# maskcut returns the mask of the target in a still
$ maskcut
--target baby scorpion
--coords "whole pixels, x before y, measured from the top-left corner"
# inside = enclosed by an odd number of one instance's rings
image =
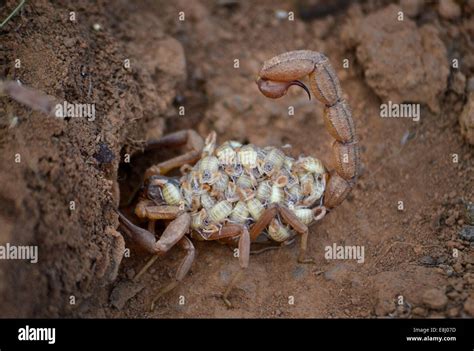
[[[359,150],[350,109],[343,97],[339,81],[327,57],[317,52],[303,50],[284,53],[265,62],[257,80],[257,87],[267,98],[283,97],[292,85],[301,86],[311,97],[311,93],[325,105],[324,116],[326,128],[334,139],[333,148],[336,165],[334,172],[328,172],[320,160],[312,157],[291,158],[278,148],[270,147],[261,148],[254,145],[243,145],[236,141],[229,141],[216,148],[216,133],[212,133],[204,140],[193,130],[178,131],[148,143],[147,149],[160,149],[166,147],[186,146],[190,149],[187,153],[150,167],[145,174],[145,187],[135,208],[136,216],[148,221],[148,228],[144,229],[134,224],[119,211],[119,218],[123,229],[131,238],[154,256],[137,275],[137,279],[161,255],[177,244],[186,251],[186,255],[179,267],[173,281],[162,289],[152,303],[152,310],[157,299],[177,286],[188,272],[195,257],[195,250],[190,238],[209,241],[216,240],[238,246],[240,268],[232,278],[222,297],[228,306],[232,306],[228,296],[236,282],[249,264],[250,246],[262,235],[275,242],[282,243],[291,241],[298,233],[301,237],[298,263],[313,263],[312,259],[306,257],[308,234],[308,226],[324,217],[328,209],[336,207],[345,199],[355,182],[359,166]],[[159,220],[171,220],[159,239],[155,240],[155,223]],[[181,167],[182,176],[178,178],[166,177],[167,172]],[[309,89],[299,79],[309,77]]]

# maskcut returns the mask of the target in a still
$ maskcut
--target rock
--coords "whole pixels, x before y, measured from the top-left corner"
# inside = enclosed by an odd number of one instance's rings
[[[92,156],[101,164],[111,163],[115,158],[115,156],[113,152],[106,143],[100,141],[99,146],[99,150]]]
[[[298,280],[304,277],[306,269],[302,265],[298,265],[293,271],[291,276],[297,280]]]
[[[422,10],[423,5],[423,1],[421,0],[400,0],[400,5],[403,10],[407,15],[411,17],[415,17],[419,15],[421,10]]]
[[[275,10],[274,14],[276,19],[280,20],[284,20],[288,19],[288,12],[284,10]]]
[[[359,317],[362,318],[366,318],[370,316],[370,312],[366,310],[361,310],[359,313]]]
[[[125,241],[122,235],[118,231],[111,227],[106,227],[105,233],[111,237],[113,242],[112,243],[110,251],[110,263],[108,275],[107,279],[110,282],[114,281],[117,277],[121,262],[124,256],[125,247]]]
[[[450,216],[445,220],[445,224],[448,226],[452,226],[456,223],[456,219],[455,216],[452,215]]]
[[[469,315],[474,317],[474,295],[472,295],[465,301],[464,305],[464,309]]]
[[[474,226],[466,225],[460,230],[459,235],[463,240],[467,240],[473,242],[474,240]]]
[[[67,48],[71,48],[72,47],[76,44],[77,40],[77,38],[65,38],[64,40],[64,44]]]
[[[446,245],[451,248],[453,248],[462,249],[463,247],[463,246],[460,242],[451,240],[450,240],[446,242]]]
[[[446,266],[446,268],[445,272],[448,277],[449,277],[453,276],[454,272],[453,268],[449,266]]]
[[[468,267],[469,264],[470,265],[474,265],[474,255],[470,254],[464,256],[464,261]]]
[[[474,225],[474,203],[470,202],[469,202],[465,204],[464,219],[466,223],[470,225]]]
[[[474,285],[474,274],[472,273],[468,273],[464,274],[463,278],[467,283],[468,284]],[[468,270],[468,265],[466,265],[466,270]]]
[[[135,269],[131,268],[130,268],[126,270],[125,274],[127,278],[131,280],[132,279],[134,278],[136,274]]]
[[[436,260],[431,256],[424,256],[419,260],[420,264],[428,266],[432,266],[436,265]]]
[[[463,95],[465,93],[466,83],[466,79],[465,75],[462,72],[458,71],[453,75],[453,79],[451,85],[451,89],[459,95]]]
[[[147,140],[158,139],[163,136],[163,132],[165,129],[165,119],[152,119],[147,125],[146,135],[145,139]]]
[[[461,9],[460,7],[455,1],[451,0],[440,0],[438,4],[438,12],[440,16],[444,18],[449,20],[458,18],[461,14]]]
[[[399,103],[406,102],[426,104],[434,112],[440,112],[439,97],[446,90],[450,68],[445,45],[440,38],[437,28],[432,25],[428,24],[418,28],[415,22],[408,18],[403,21],[397,21],[397,15],[401,8],[392,4],[357,21],[350,22],[343,29],[341,35],[343,40],[349,46],[356,46],[356,57],[364,69],[366,82],[378,96],[385,102]]]
[[[433,289],[426,290],[423,295],[422,298],[423,303],[428,307],[432,309],[437,309],[437,310],[441,309],[445,307],[448,301],[448,300],[445,294],[442,290],[435,288],[431,288]]]
[[[120,281],[115,287],[112,291],[110,297],[110,301],[113,306],[120,310],[125,306],[126,302],[132,298],[141,291],[144,287],[144,285],[140,283],[129,281]]]
[[[233,9],[241,4],[239,0],[218,0],[217,3],[217,5],[224,7],[230,8]]]
[[[224,282],[228,282],[230,279],[231,275],[229,271],[225,270],[221,270],[219,276],[221,281]]]
[[[447,311],[447,316],[450,318],[454,318],[458,316],[459,312],[459,308],[455,307],[451,308]]]
[[[459,121],[461,129],[461,134],[464,138],[469,144],[474,145],[474,93],[469,93],[468,100],[462,112],[459,117]]]
[[[102,27],[100,23],[94,23],[92,26],[93,30],[98,31],[102,30]]]
[[[459,262],[458,262],[453,265],[454,272],[455,271],[457,273],[462,273],[463,271],[463,267],[461,263]]]
[[[338,282],[340,283],[346,279],[350,273],[350,272],[347,265],[343,263],[338,263],[325,272],[324,273],[323,275],[326,280]]]
[[[454,289],[458,292],[463,292],[464,288],[464,284],[463,282],[459,280],[460,281],[458,281],[453,285]]]
[[[154,64],[156,64],[156,67],[174,77],[178,80],[186,80],[186,61],[183,47],[179,41],[171,37],[166,37],[157,43],[157,50],[153,53],[154,57]]]
[[[468,0],[466,3],[466,5],[467,9],[474,10],[474,0]]]
[[[447,294],[447,295],[449,298],[454,300],[458,298],[459,297],[459,293],[455,290],[453,290],[448,293]]]
[[[115,280],[117,276],[121,261],[122,261],[125,248],[125,242],[123,236],[118,232],[111,226],[107,226],[104,230],[110,244],[107,251],[104,251],[100,257],[97,261],[96,268],[96,274],[102,281],[103,286]]]
[[[427,310],[421,307],[416,307],[412,310],[412,314],[417,315],[415,316],[420,316],[424,317],[427,316],[428,312]]]
[[[350,299],[352,305],[357,306],[359,306],[361,302],[360,298],[354,297]]]
[[[379,300],[375,308],[375,314],[378,316],[385,316],[389,314],[394,311],[396,307],[394,301],[383,299],[385,300]]]
[[[467,81],[467,86],[466,86],[468,94],[470,92],[474,92],[474,76],[470,77]]]

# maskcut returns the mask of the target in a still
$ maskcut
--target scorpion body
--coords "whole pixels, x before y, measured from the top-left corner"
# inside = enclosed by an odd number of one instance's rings
[[[359,166],[359,150],[350,109],[344,98],[339,81],[326,56],[317,52],[301,50],[284,53],[265,62],[259,74],[257,85],[260,91],[269,98],[278,98],[285,95],[289,87],[294,85],[305,89],[309,96],[313,95],[325,105],[324,118],[327,130],[335,140],[332,146],[336,166],[334,171],[328,172],[320,160],[313,157],[301,157],[294,159],[275,147],[258,147],[254,145],[243,145],[236,141],[228,141],[216,148],[216,136],[213,132],[204,140],[193,130],[179,131],[149,142],[148,149],[157,149],[187,145],[191,150],[184,154],[151,167],[145,172],[145,189],[134,211],[137,217],[148,220],[148,228],[144,229],[134,224],[119,211],[119,217],[123,230],[154,256],[136,277],[138,277],[161,255],[177,244],[187,252],[172,282],[162,289],[151,305],[161,296],[174,288],[184,277],[189,270],[194,259],[194,248],[189,237],[200,240],[215,240],[238,245],[240,270],[235,274],[223,295],[226,305],[231,306],[228,296],[232,288],[249,263],[250,245],[263,235],[273,242],[286,243],[299,234],[301,238],[298,263],[313,263],[312,259],[306,257],[308,226],[324,217],[327,209],[335,208],[346,198],[356,180]],[[159,238],[155,240],[155,224],[156,220],[172,220]],[[181,167],[182,176],[178,178],[166,177],[167,172]],[[309,78],[309,89],[298,79]]]
[[[191,214],[192,237],[199,240],[208,240],[212,233],[227,223],[244,225],[249,228],[260,219],[264,211],[275,204],[287,207],[305,224],[309,225],[325,211],[322,202],[326,181],[327,173],[320,160],[310,157],[301,157],[297,160],[285,155],[281,150],[272,147],[262,148],[249,144],[243,145],[235,141],[227,142],[216,149],[213,145],[215,141],[215,132],[207,138],[206,149],[199,161],[178,180],[164,179],[156,175],[147,179],[147,198],[148,208],[158,205],[178,206]],[[296,234],[277,218],[272,221],[272,229],[263,233],[270,239],[279,242],[285,241]],[[136,215],[141,218],[150,219],[150,214],[143,210],[143,205],[136,206]]]

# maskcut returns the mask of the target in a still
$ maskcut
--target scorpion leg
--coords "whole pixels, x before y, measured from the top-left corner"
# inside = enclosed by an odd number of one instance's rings
[[[145,218],[151,220],[149,221],[154,221],[164,219],[174,219],[183,211],[177,206],[159,205],[155,205],[153,201],[147,200],[141,200],[137,205],[135,209],[135,213],[138,217],[143,219]]]
[[[307,226],[300,221],[292,211],[285,207],[279,205],[278,211],[284,222],[292,227],[297,233],[301,234],[301,239],[300,250],[298,258],[298,263],[314,263],[314,259],[305,257],[306,256],[308,235],[309,231]]]
[[[216,231],[209,236],[208,240],[218,240],[231,237],[235,237],[239,236],[238,248],[239,252],[239,261],[240,269],[235,273],[227,287],[222,297],[225,303],[229,308],[233,308],[232,304],[228,298],[229,295],[236,283],[243,273],[246,268],[248,268],[249,263],[250,249],[250,236],[247,227],[243,225],[229,224],[222,227],[220,231]]]
[[[186,146],[191,149],[191,150],[182,155],[173,158],[150,167],[145,174],[145,178],[149,178],[150,176],[159,174],[163,175],[176,168],[178,168],[186,164],[191,164],[196,162],[200,158],[204,145],[204,141],[200,135],[192,129],[175,132],[167,135],[157,140],[151,140],[147,142],[146,150],[154,150],[166,147],[171,148],[175,147]]]
[[[144,151],[157,150],[164,148],[172,148],[186,146],[191,150],[181,155],[159,163],[148,168],[145,172],[144,178],[147,179],[153,175],[166,175],[169,171],[187,164],[193,164],[198,161],[204,148],[204,140],[198,133],[190,129],[188,130],[182,130],[168,134],[158,139],[152,139],[147,141]],[[129,205],[136,196],[141,187],[139,186],[133,190],[128,200],[124,204]]]
[[[170,220],[175,219],[182,211],[179,207],[175,206],[155,206],[153,202],[149,200],[141,200],[135,209],[135,214],[140,218],[145,218],[149,220],[148,225],[148,231],[153,234],[155,233],[155,225],[156,221],[161,219]],[[156,261],[158,257],[157,255],[153,255],[149,260],[135,276],[133,280],[138,280],[151,266]]]
[[[262,244],[263,247],[258,249],[254,249],[250,251],[251,256],[252,255],[258,255],[265,252],[272,250],[277,250],[290,245],[294,244],[295,240],[295,238],[291,238],[279,244],[271,244],[265,243],[267,244]]]
[[[119,219],[122,226],[130,237],[140,246],[148,252],[156,255],[160,255],[165,253],[181,239],[189,229],[191,221],[191,217],[189,213],[185,212],[181,213],[177,218],[172,221],[164,231],[159,240],[156,241],[154,234],[147,230],[135,225],[121,213],[119,211]]]
[[[251,227],[250,232],[250,239],[253,243],[257,238],[268,225],[270,224],[271,220],[275,218],[278,213],[278,209],[277,209],[276,205],[272,205],[265,209],[264,211],[256,223]]]
[[[191,221],[190,213],[184,212],[178,215],[166,228],[158,241],[155,240],[154,234],[149,231],[137,226],[127,219],[123,214],[119,212],[119,218],[122,226],[135,242],[143,248],[154,255],[134,278],[134,280],[138,279],[153,263],[157,257],[166,253],[177,243],[181,241],[189,230]],[[178,278],[182,279],[182,272],[187,265],[184,263],[188,261],[183,261],[176,276],[176,280],[163,289],[158,296],[158,297],[174,288],[180,280]],[[189,252],[189,248],[187,257],[191,255]],[[186,243],[185,248],[189,246]],[[191,256],[194,257],[194,252]]]
[[[194,260],[195,256],[195,250],[194,246],[189,238],[184,235],[177,244],[186,251],[186,254],[178,268],[175,276],[175,280],[160,290],[159,294],[152,300],[151,307],[152,312],[155,306],[156,301],[165,294],[172,290],[182,281],[189,271]]]

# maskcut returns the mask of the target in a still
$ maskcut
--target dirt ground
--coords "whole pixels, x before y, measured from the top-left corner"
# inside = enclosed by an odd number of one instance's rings
[[[17,80],[64,101],[96,104],[96,120],[51,118],[21,105],[6,97],[1,97],[0,156],[0,244],[39,245],[39,263],[0,260],[0,317],[152,317],[318,317],[323,318],[366,317],[474,317],[474,228],[468,202],[474,200],[474,147],[468,143],[474,131],[474,64],[474,2],[370,1],[260,1],[256,3],[236,0],[166,1],[57,1],[37,0],[28,4],[0,30],[0,74],[2,79]],[[252,256],[250,266],[230,297],[235,307],[229,310],[219,297],[238,265],[231,249],[217,243],[195,242],[197,256],[190,273],[179,287],[159,300],[155,311],[149,312],[150,302],[160,288],[170,281],[183,254],[176,248],[156,262],[138,283],[130,280],[150,257],[120,235],[115,208],[124,203],[146,167],[170,155],[164,152],[140,154],[145,140],[171,131],[192,128],[204,136],[215,129],[221,142],[232,138],[262,146],[291,144],[291,155],[315,155],[331,166],[330,137],[323,127],[322,106],[295,89],[277,101],[264,98],[256,89],[255,78],[264,60],[280,53],[298,48],[323,52],[331,59],[352,109],[361,147],[362,174],[347,201],[310,229],[309,252],[317,264],[304,266],[297,263],[297,245]],[[380,117],[381,105],[389,101],[421,104],[420,120]],[[325,246],[359,245],[365,248],[365,262],[325,259]],[[18,1],[6,1],[0,11],[4,19]],[[136,152],[130,164],[120,164],[125,155]],[[288,11],[295,11],[295,21],[288,20]],[[14,163],[16,153],[21,155],[21,163]],[[289,105],[295,108],[294,116],[288,114]]]

